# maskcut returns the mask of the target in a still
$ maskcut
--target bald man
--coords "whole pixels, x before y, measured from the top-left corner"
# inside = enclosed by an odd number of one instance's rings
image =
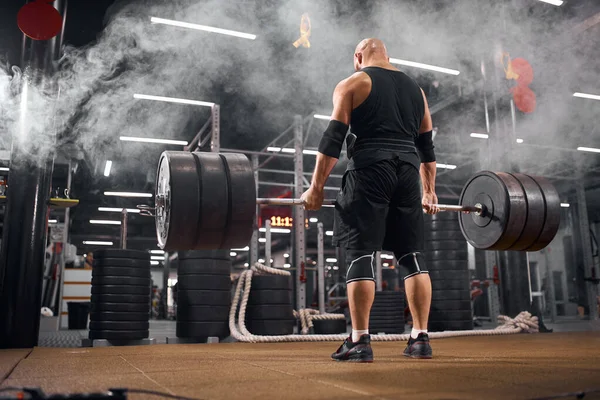
[[[423,209],[431,215],[438,212],[435,190],[436,163],[432,138],[432,122],[426,98],[422,90],[414,80],[391,65],[384,42],[377,39],[365,39],[358,44],[354,56],[354,67],[357,72],[337,84],[333,96],[333,113],[329,124],[321,139],[311,186],[302,196],[306,210],[317,210],[322,206],[324,185],[339,158],[349,127],[351,132],[347,140],[349,162],[336,201],[334,227],[334,245],[346,248],[347,271],[346,280],[352,323],[352,333],[331,357],[337,361],[373,362],[373,356],[368,328],[370,310],[374,299],[375,289],[374,257],[376,251],[385,250],[393,252],[403,276],[406,293],[413,319],[413,327],[404,355],[413,358],[432,358],[432,353],[427,332],[428,317],[431,300],[431,283],[422,254],[424,246]]]

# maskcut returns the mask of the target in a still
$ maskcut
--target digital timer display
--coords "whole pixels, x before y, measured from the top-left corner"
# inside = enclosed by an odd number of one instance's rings
[[[272,216],[270,219],[271,223],[271,226],[276,227],[293,227],[293,218],[288,216],[286,217],[276,216]]]

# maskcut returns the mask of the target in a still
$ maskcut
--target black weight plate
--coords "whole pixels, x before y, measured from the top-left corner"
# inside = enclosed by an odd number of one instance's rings
[[[445,331],[458,331],[473,330],[473,323],[472,318],[471,320],[457,321],[428,321],[428,330],[432,332]]]
[[[285,320],[294,318],[293,311],[293,307],[290,305],[258,305],[256,306],[248,306],[246,309],[246,320]]]
[[[137,340],[144,339],[149,337],[149,330],[134,331],[130,331],[122,330],[124,331],[106,330],[89,330],[89,339],[94,340],[102,339],[109,340],[124,340],[122,341]]]
[[[445,301],[442,300],[438,301],[431,301],[431,310],[442,311],[452,311],[471,310],[471,300],[451,300]]]
[[[221,157],[226,167],[227,171],[229,198],[229,212],[227,224],[223,240],[221,244],[221,248],[232,248],[243,247],[247,245],[252,237],[256,214],[256,185],[253,168],[249,160],[246,155],[237,153],[220,153]]]
[[[535,244],[525,250],[529,251],[538,251],[544,248],[553,240],[557,233],[560,225],[560,213],[561,211],[559,195],[556,189],[547,179],[536,176],[529,176],[534,179],[541,189],[544,196],[546,208],[546,212],[544,220],[544,225],[541,233]]]
[[[279,304],[292,305],[293,303],[293,298],[291,290],[257,290],[252,287],[249,297],[248,301],[248,305],[255,305],[270,304],[275,305]]]
[[[254,290],[291,290],[292,286],[292,276],[276,275],[253,275],[251,283],[251,292]]]
[[[424,228],[425,232],[430,231],[430,232],[435,231],[460,231],[460,226],[458,221],[443,220],[439,220],[437,221],[433,221],[425,223]]]
[[[135,250],[121,249],[101,249],[93,252],[93,257],[94,261],[98,259],[109,258],[124,258],[145,260],[150,261],[150,253],[146,251]]]
[[[119,295],[143,295],[150,296],[151,292],[151,289],[148,285],[147,287],[143,286],[116,285],[94,285],[93,283],[91,290],[92,294]]]
[[[456,212],[450,211],[442,211],[440,212],[432,215],[428,214],[424,214],[424,219],[426,224],[427,223],[431,221],[440,221],[440,220],[444,221],[451,220],[457,223],[458,226],[458,217]]]
[[[207,152],[197,152],[192,154],[196,159],[199,166],[200,198],[200,217],[198,223],[196,242],[193,249],[200,250],[205,250],[220,249],[223,241],[228,220],[230,197],[226,167],[219,153]]]
[[[93,259],[93,268],[112,267],[118,267],[141,268],[145,268],[150,269],[151,265],[150,260],[129,258],[102,258],[98,259]]]
[[[442,301],[443,300],[470,300],[470,290],[465,289],[463,290],[440,290],[432,291],[432,300]]]
[[[224,338],[230,335],[228,321],[214,322],[193,322],[177,321],[176,326],[176,336],[182,338],[200,338],[215,337]]]
[[[146,278],[151,278],[151,273],[150,269],[140,268],[113,267],[93,267],[92,272],[92,277],[101,276],[121,276],[125,277]]]
[[[453,240],[434,241],[430,240],[425,242],[425,252],[431,251],[444,250],[467,250],[467,242],[463,239],[464,240],[452,241]]]
[[[460,205],[474,205],[478,203],[485,205],[487,209],[485,215],[478,216],[474,213],[460,213],[459,221],[461,229],[465,237],[475,248],[487,250],[506,250],[516,241],[523,231],[527,209],[524,191],[518,181],[511,175],[502,172],[496,173],[488,171],[483,171],[474,175],[465,186],[461,194]]]
[[[231,292],[222,290],[183,290],[179,289],[177,293],[177,303],[178,307],[199,306],[222,306],[231,307]]]
[[[246,327],[252,334],[257,335],[287,335],[292,334],[296,325],[296,319],[292,319],[290,320],[250,320],[246,322]]]
[[[429,319],[437,321],[444,321],[451,320],[449,321],[463,320],[467,320],[472,318],[472,313],[471,309],[467,309],[469,310],[449,311],[435,310],[431,310],[429,315]]]
[[[129,321],[133,322],[144,321],[149,321],[150,313],[126,312],[108,312],[94,312],[90,313],[90,321]]]
[[[439,260],[437,261],[427,261],[426,268],[430,270],[442,271],[447,270],[461,270],[468,271],[468,260]]]
[[[231,272],[231,266],[232,264],[230,260],[200,259],[185,259],[183,260],[179,260],[177,268],[177,272],[178,276],[191,275],[225,275],[230,276]]]
[[[122,303],[129,304],[150,303],[150,294],[146,295],[129,295],[107,294],[92,294],[91,299],[91,303]]]
[[[468,261],[468,252],[466,249],[462,251],[460,250],[448,250],[428,251],[424,252],[425,258],[429,265],[429,261],[438,261],[442,260],[451,261]]]
[[[464,236],[460,230],[453,230],[447,231],[442,230],[438,231],[425,231],[424,236],[426,242],[431,240],[435,241],[440,240],[454,240],[456,241],[461,240],[465,242]]]
[[[348,327],[345,319],[335,319],[333,320],[312,320],[313,324],[314,334],[342,334],[348,332]]]
[[[431,281],[433,290],[470,290],[470,282],[466,280],[436,280]]]
[[[178,251],[178,260],[194,260],[198,259],[207,260],[220,260],[231,261],[230,250],[224,249],[220,250],[198,250]]]
[[[140,278],[121,276],[93,276],[91,282],[92,286],[99,285],[108,285],[131,286],[142,286],[149,287],[152,283],[150,278]]]
[[[156,212],[156,230],[159,247],[167,251],[194,249],[197,236],[198,223],[201,206],[201,193],[198,170],[199,165],[193,153],[180,151],[166,151],[161,154],[157,173],[155,202]]]
[[[373,313],[390,315],[391,314],[398,314],[398,315],[402,314],[404,309],[403,305],[399,306],[392,306],[376,307],[372,307],[370,311],[372,315]]]
[[[385,322],[387,321],[377,322],[373,322],[369,324],[369,329],[372,330],[388,331],[391,330],[403,330],[405,325],[404,321],[402,320],[395,320],[397,321],[393,321]]]
[[[123,312],[146,313],[150,313],[150,302],[146,303],[91,303],[91,312]]]
[[[199,306],[179,307],[178,305],[177,312],[177,321],[204,322],[217,322],[228,321],[230,312],[230,307],[226,306]]]
[[[400,326],[404,325],[404,319],[405,318],[396,316],[390,317],[377,316],[375,317],[370,317],[370,324],[374,325],[375,326]]]
[[[405,330],[404,326],[400,327],[388,328],[370,327],[369,329],[370,333],[375,334],[383,333],[386,334],[390,335],[395,334],[403,334]]]
[[[511,251],[522,251],[528,249],[536,243],[541,233],[545,222],[546,208],[544,196],[538,184],[530,177],[526,175],[517,173],[510,174],[519,182],[525,194],[527,209],[525,226],[517,240],[510,248]]]
[[[184,279],[178,280],[178,290],[225,290],[229,291],[231,288],[231,280],[229,275],[186,275]]]
[[[121,331],[141,331],[149,329],[149,322],[147,321],[131,322],[133,321],[91,321],[89,325],[89,330],[104,331],[108,330]]]
[[[431,280],[447,280],[445,279],[452,280],[468,280],[470,275],[470,270],[466,269],[456,270],[449,269],[447,270],[442,269],[436,270],[429,270],[429,275]]]

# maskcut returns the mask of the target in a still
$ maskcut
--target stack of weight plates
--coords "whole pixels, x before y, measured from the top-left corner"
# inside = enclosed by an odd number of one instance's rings
[[[315,334],[342,334],[347,332],[348,328],[347,323],[345,317],[338,319],[312,319]],[[345,314],[339,314],[342,316]]]
[[[296,320],[293,314],[292,291],[291,286],[292,280],[292,276],[274,275],[253,275],[250,293],[245,315],[245,321],[247,329],[253,334],[258,335],[287,335],[293,333]]]
[[[467,243],[461,232],[457,214],[453,212],[441,212],[437,215],[425,215],[425,256],[432,284],[432,299],[428,330],[433,331],[456,330],[472,330],[473,326],[469,282],[468,258]]]
[[[373,305],[371,309],[369,324],[369,331],[373,334],[381,333],[390,334],[401,334],[405,331],[404,308],[404,295],[402,292],[390,291],[375,292],[375,297]]]
[[[228,250],[194,250],[196,251],[178,251],[178,271],[177,310],[176,336],[182,338],[205,339],[209,337],[218,337],[222,339],[229,336],[229,314],[231,306],[231,259]]]
[[[117,341],[128,341],[149,338],[149,324],[151,285],[150,254],[146,251],[111,249],[95,251],[93,257],[91,308],[89,331],[89,339],[93,340],[102,339]]]

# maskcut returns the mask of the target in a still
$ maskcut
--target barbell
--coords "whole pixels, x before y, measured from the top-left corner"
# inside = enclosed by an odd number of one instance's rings
[[[302,199],[281,199],[257,198],[253,167],[246,155],[234,153],[184,152],[164,151],[160,158],[157,175],[155,195],[155,207],[138,206],[146,216],[154,214],[159,247],[166,251],[224,249],[243,247],[247,245],[254,231],[257,205],[302,206]],[[544,178],[518,173],[482,171],[472,176],[463,188],[458,205],[438,205],[440,211],[458,211],[458,221],[464,237],[475,248],[486,250],[538,251],[547,246],[557,234],[560,221],[560,202],[558,193],[552,184]],[[323,205],[335,205],[335,200],[325,200]]]

